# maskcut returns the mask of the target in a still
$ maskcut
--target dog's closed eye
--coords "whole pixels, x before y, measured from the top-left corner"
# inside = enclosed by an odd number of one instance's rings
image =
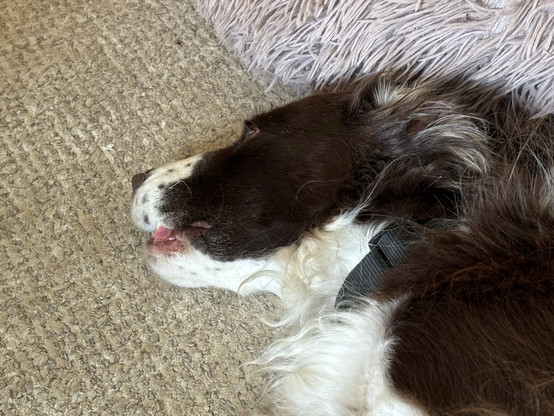
[[[259,128],[251,121],[249,120],[245,120],[244,123],[243,131],[240,137],[235,143],[235,145],[237,145],[241,143],[247,139],[255,135],[259,132]]]

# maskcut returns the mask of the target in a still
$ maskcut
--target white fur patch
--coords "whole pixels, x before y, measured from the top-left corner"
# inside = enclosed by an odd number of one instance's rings
[[[273,381],[270,387],[270,395],[274,402],[276,415],[314,416],[360,415],[373,416],[421,416],[426,414],[393,391],[387,378],[387,362],[395,342],[387,336],[388,322],[398,302],[384,303],[369,300],[364,308],[347,312],[332,312],[313,319],[306,323],[299,333],[278,341],[269,348],[260,359],[255,362],[273,375]]]
[[[213,287],[235,291],[243,295],[259,292],[269,292],[280,295],[280,283],[267,271],[275,268],[274,262],[270,259],[241,259],[229,262],[218,261],[196,250],[189,250],[189,252],[170,256],[147,254],[147,259],[153,271],[165,280],[172,284],[183,287]]]
[[[147,179],[136,191],[133,197],[131,212],[132,219],[137,226],[145,231],[153,232],[161,225],[168,226],[168,224],[164,224],[164,219],[159,211],[159,207],[162,201],[163,189],[167,186],[184,180],[191,175],[197,163],[201,160],[203,155],[201,154],[189,158],[167,164],[152,171]]]
[[[281,323],[286,325],[295,324],[300,325],[326,311],[333,310],[336,297],[347,275],[361,260],[369,251],[368,243],[372,237],[380,231],[383,225],[369,227],[356,222],[356,212],[351,212],[336,218],[322,230],[316,230],[302,240],[299,246],[294,249],[284,249],[276,253],[275,260],[282,265],[282,292],[283,304],[287,311],[287,315]]]
[[[373,99],[377,107],[385,107],[393,104],[397,102],[402,99],[406,100],[410,100],[415,98],[414,90],[400,85],[394,85],[389,81],[381,80],[376,86],[373,91]],[[414,95],[410,95],[411,92]]]

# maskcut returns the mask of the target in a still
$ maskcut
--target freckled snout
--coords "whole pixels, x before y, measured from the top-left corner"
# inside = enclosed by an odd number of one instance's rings
[[[144,231],[153,232],[161,225],[167,228],[174,228],[175,210],[179,215],[183,210],[185,201],[173,201],[177,208],[170,212],[162,212],[161,210],[167,200],[172,201],[172,195],[168,195],[168,189],[174,188],[177,184],[181,183],[191,175],[195,166],[202,158],[202,154],[189,158],[169,163],[161,167],[145,171],[134,175],[131,179],[132,189],[133,193],[131,207],[131,211],[133,222]],[[204,220],[203,215],[198,218],[194,218],[184,225],[190,226],[193,221]]]

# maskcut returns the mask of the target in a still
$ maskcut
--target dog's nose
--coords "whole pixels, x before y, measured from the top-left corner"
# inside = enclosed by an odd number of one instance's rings
[[[148,177],[148,172],[143,172],[133,176],[131,180],[133,193],[145,182]]]

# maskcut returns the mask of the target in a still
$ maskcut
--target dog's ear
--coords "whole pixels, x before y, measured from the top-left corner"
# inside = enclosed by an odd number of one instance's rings
[[[377,107],[367,112],[364,116],[357,114],[357,127],[363,120],[366,124],[364,128],[365,143],[357,145],[358,166],[349,189],[363,189],[367,192],[360,197],[367,205],[368,211],[382,215],[408,216],[420,220],[451,214],[455,211],[457,195],[464,183],[484,174],[488,168],[487,131],[484,123],[479,119],[456,110],[450,103],[436,101],[426,102],[412,97],[406,99],[396,94],[396,100],[382,107],[373,99]]]
[[[419,110],[406,124],[405,131],[404,154],[412,154],[415,163],[421,164],[421,168],[439,180],[445,182],[445,186],[459,186],[460,181],[465,177],[471,177],[480,176],[488,170],[488,140],[487,127],[485,122],[479,118],[457,111],[442,103],[436,103],[429,107]]]

